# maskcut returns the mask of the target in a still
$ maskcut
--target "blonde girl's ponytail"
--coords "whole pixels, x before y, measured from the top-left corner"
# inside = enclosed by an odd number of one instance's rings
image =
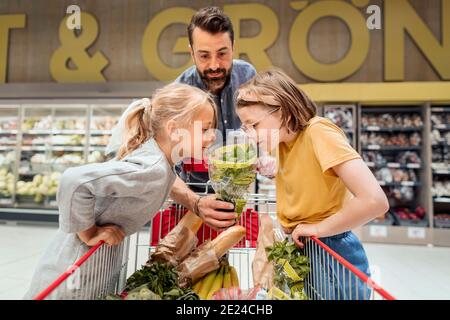
[[[138,106],[127,115],[124,125],[124,135],[122,143],[117,154],[117,158],[120,160],[135,150],[141,145],[153,136],[152,127],[152,106],[150,100],[146,98],[139,100],[140,105]]]

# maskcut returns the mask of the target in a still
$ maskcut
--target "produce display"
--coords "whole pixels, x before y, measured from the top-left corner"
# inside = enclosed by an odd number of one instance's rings
[[[11,197],[14,191],[14,175],[11,171],[10,173],[7,168],[0,168],[0,197]]]
[[[17,188],[16,192],[17,196],[25,196],[34,197],[34,203],[42,203],[46,195],[51,197],[56,195],[59,181],[62,174],[55,172],[48,175],[43,175],[39,174],[34,176],[32,181],[18,181],[16,186]]]
[[[246,203],[245,198],[251,184],[255,181],[256,175],[256,169],[257,155],[256,148],[251,144],[247,143],[245,144],[232,144],[217,148],[211,152],[208,158],[208,166],[209,174],[213,189],[216,190],[217,198],[221,200],[233,203],[235,206],[235,212],[239,214],[243,211]]]

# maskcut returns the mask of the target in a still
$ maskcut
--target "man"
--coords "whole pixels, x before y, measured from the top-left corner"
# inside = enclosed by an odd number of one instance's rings
[[[239,129],[241,123],[235,111],[234,94],[240,85],[251,79],[256,73],[254,67],[250,64],[241,60],[233,60],[234,33],[231,21],[218,7],[208,7],[200,10],[194,15],[188,28],[188,33],[191,56],[195,64],[180,75],[175,81],[188,84],[210,92],[214,96],[218,109],[218,128],[222,134],[222,138],[226,139],[226,130]],[[207,170],[200,172],[186,171],[181,164],[178,169],[181,177],[177,179],[171,192],[171,197],[177,202],[199,215],[205,223],[217,229],[227,228],[235,223],[236,213],[230,213],[219,210],[227,209],[232,210],[234,205],[216,200],[214,195],[199,197],[195,192],[203,191],[203,188],[193,186],[191,191],[184,181],[194,183],[206,183],[209,179]]]

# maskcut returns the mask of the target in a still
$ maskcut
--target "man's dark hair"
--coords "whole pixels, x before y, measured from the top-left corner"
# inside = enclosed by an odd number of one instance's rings
[[[221,9],[217,7],[207,7],[199,10],[192,18],[190,23],[188,27],[188,32],[189,42],[192,47],[193,42],[192,35],[195,27],[199,27],[199,28],[212,34],[228,32],[233,45],[234,35],[233,26],[231,21],[229,17],[223,13]]]

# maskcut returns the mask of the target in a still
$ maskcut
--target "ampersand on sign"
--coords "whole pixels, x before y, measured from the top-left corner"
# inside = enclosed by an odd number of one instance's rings
[[[103,76],[102,71],[109,63],[108,59],[99,51],[92,56],[86,51],[96,40],[98,33],[98,24],[94,16],[85,12],[81,12],[81,32],[77,34],[75,30],[67,28],[67,19],[70,17],[65,17],[61,23],[59,29],[59,35],[61,46],[53,54],[50,61],[50,72],[53,78],[58,82],[105,82],[106,78]],[[75,68],[69,68],[69,61],[71,61]]]

